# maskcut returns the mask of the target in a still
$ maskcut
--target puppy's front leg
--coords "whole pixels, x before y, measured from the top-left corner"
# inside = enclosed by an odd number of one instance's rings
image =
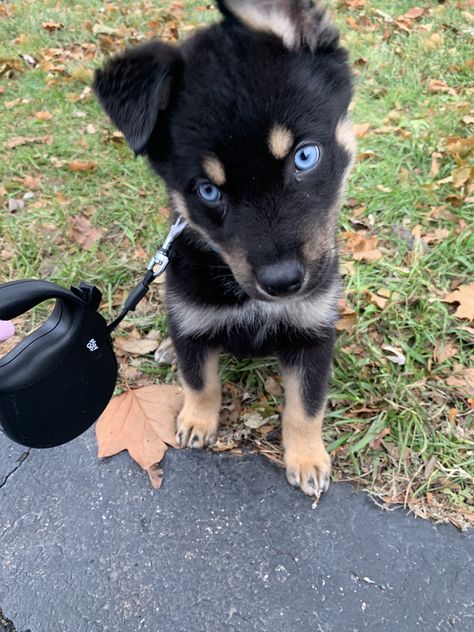
[[[331,460],[325,448],[322,437],[322,425],[326,402],[326,394],[334,346],[334,333],[329,333],[327,338],[322,338],[309,347],[280,355],[284,380],[286,400],[282,425],[282,437],[287,478],[291,485],[298,486],[308,495],[318,495],[328,489],[330,480]]]
[[[201,448],[212,444],[216,441],[221,401],[221,390],[218,371],[219,350],[211,349],[190,339],[179,339],[175,344],[180,372],[185,396],[184,404],[177,421],[177,443],[181,447]]]

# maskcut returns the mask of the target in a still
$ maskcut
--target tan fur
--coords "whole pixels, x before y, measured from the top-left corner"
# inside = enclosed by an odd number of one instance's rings
[[[322,31],[332,27],[332,20],[328,11],[323,7],[308,7],[303,9],[295,3],[288,0],[226,0],[226,5],[239,20],[249,28],[253,30],[273,34],[280,38],[288,50],[298,50],[303,43],[315,51],[319,43],[319,36]]]
[[[313,417],[309,417],[305,410],[301,395],[300,379],[297,372],[285,372],[284,377],[286,403],[283,416],[282,439],[284,450],[284,456],[288,481],[293,485],[298,486],[306,493],[310,495],[316,495],[326,490],[329,483],[330,467],[330,458],[325,448],[322,437],[322,425],[325,406]]]
[[[218,372],[219,352],[209,352],[203,369],[204,387],[199,391],[192,388],[182,379],[185,398],[184,404],[177,421],[177,437],[180,447],[202,448],[215,442],[217,432],[221,402],[221,389]]]
[[[236,12],[243,23],[251,29],[275,34],[281,38],[285,46],[290,49],[296,45],[297,39],[297,32],[295,26],[290,17],[276,7],[271,7],[268,13],[264,13],[258,8],[249,3],[241,3],[240,7],[236,8]]]
[[[291,131],[281,125],[275,125],[270,132],[268,140],[268,144],[271,154],[277,159],[282,159],[286,157],[290,151],[294,143],[294,137]]]
[[[338,123],[335,134],[337,142],[347,151],[351,158],[351,164],[349,170],[352,168],[356,153],[357,146],[356,139],[349,116],[346,116],[341,117]]]
[[[204,158],[203,163],[203,167],[205,172],[208,177],[214,184],[218,186],[222,186],[226,183],[226,179],[225,170],[223,164],[219,160],[219,159],[213,156],[209,156]]]

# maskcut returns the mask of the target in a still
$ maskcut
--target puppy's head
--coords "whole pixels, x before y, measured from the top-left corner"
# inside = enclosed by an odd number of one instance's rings
[[[185,217],[202,241],[220,252],[243,290],[255,299],[268,300],[307,295],[323,285],[334,272],[336,256],[336,228],[338,211],[355,152],[355,144],[347,114],[352,88],[346,53],[339,45],[337,31],[325,9],[314,7],[312,0],[218,0],[224,18],[221,23],[199,32],[178,48],[156,41],[130,50],[109,62],[96,76],[94,88],[104,108],[136,153],[144,153],[167,184],[174,210]]]

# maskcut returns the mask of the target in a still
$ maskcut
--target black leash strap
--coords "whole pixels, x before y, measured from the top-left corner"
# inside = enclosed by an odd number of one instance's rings
[[[130,293],[127,298],[121,313],[112,323],[108,325],[108,330],[111,334],[127,315],[130,311],[134,311],[139,303],[145,296],[148,292],[153,281],[164,273],[169,263],[172,246],[175,239],[180,235],[187,225],[186,221],[179,217],[177,221],[172,225],[163,245],[159,248],[149,264],[146,272],[143,278]]]

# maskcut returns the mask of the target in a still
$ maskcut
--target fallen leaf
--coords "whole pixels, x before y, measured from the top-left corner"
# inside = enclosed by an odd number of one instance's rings
[[[469,166],[465,166],[454,169],[451,174],[453,185],[456,188],[460,188],[470,180],[474,172],[474,169]]]
[[[41,186],[41,177],[34,177],[27,175],[22,181],[22,185],[26,188],[30,190],[38,190]]]
[[[457,289],[446,296],[443,300],[444,302],[453,303],[457,302],[459,305],[455,313],[458,318],[464,318],[470,320],[474,320],[474,284],[463,286],[461,286]]]
[[[359,138],[366,136],[370,128],[370,124],[368,123],[364,123],[360,124],[354,124],[353,126],[353,130],[356,137]]]
[[[474,135],[467,137],[461,137],[457,136],[449,137],[445,139],[447,151],[454,156],[458,156],[462,158],[465,158],[474,152]]]
[[[383,256],[381,251],[377,247],[379,241],[377,237],[365,237],[362,233],[346,232],[342,236],[349,251],[354,259],[360,261],[375,261],[379,259]]]
[[[95,168],[97,163],[92,160],[73,160],[66,163],[67,167],[74,172],[86,172],[91,171]]]
[[[414,7],[413,7],[405,13],[403,17],[412,20],[416,19],[424,15],[427,10],[426,8]]]
[[[120,338],[116,338],[115,343],[118,348],[128,353],[138,355],[145,355],[155,351],[159,345],[158,341],[147,339]]]
[[[52,119],[54,117],[53,116],[50,112],[46,111],[39,111],[35,113],[35,117],[39,120],[48,121]]]
[[[390,345],[385,345],[381,347],[385,351],[389,352],[390,355],[387,355],[387,359],[392,362],[401,366],[406,365],[406,358],[401,349]]]
[[[269,394],[273,396],[278,396],[282,394],[282,388],[280,384],[277,380],[271,376],[269,376],[265,381],[264,385],[265,391]]]
[[[433,93],[442,92],[447,93],[453,96],[457,95],[456,91],[442,80],[438,79],[431,79],[428,84],[428,92]]]
[[[438,342],[435,346],[433,356],[435,361],[439,363],[444,362],[449,359],[456,356],[459,350],[457,346],[449,342]]]
[[[438,159],[443,157],[441,152],[434,151],[431,155],[432,160],[429,175],[431,177],[435,177],[439,174],[440,166],[438,160]]]
[[[163,481],[163,471],[158,464],[154,464],[154,465],[147,469],[147,473],[150,479],[152,486],[155,490],[160,489]]]
[[[6,145],[8,149],[13,149],[19,146],[36,143],[40,143],[45,140],[40,137],[34,137],[17,136],[10,138]]]
[[[62,30],[64,28],[64,24],[59,22],[50,21],[46,21],[42,23],[43,30],[44,29],[50,32],[58,30]]]
[[[84,216],[77,216],[69,219],[70,226],[71,238],[78,243],[78,245],[86,250],[90,250],[97,241],[99,241],[104,233],[104,230],[93,227],[89,219]]]
[[[8,210],[10,213],[14,213],[18,211],[22,211],[24,209],[25,205],[24,201],[21,199],[9,198],[8,201]]]
[[[385,308],[388,302],[387,298],[374,293],[366,289],[365,294],[367,298],[368,298],[369,302],[377,307],[382,310]]]
[[[386,427],[369,443],[370,447],[374,449],[379,449],[382,441],[384,437],[391,433],[391,428],[387,427]]]
[[[245,426],[251,429],[257,429],[259,428],[268,422],[268,418],[263,418],[261,414],[257,412],[250,412],[242,415],[241,418]]]
[[[176,447],[175,438],[175,420],[183,404],[183,396],[181,387],[167,385],[154,385],[135,390],[130,390],[112,399],[107,408],[97,423],[96,432],[98,443],[98,458],[110,457],[126,449],[131,456],[144,470],[148,470],[161,461],[169,445]]]
[[[446,381],[448,385],[458,390],[463,394],[472,397],[474,394],[474,368],[465,368],[455,373],[449,377]]]

